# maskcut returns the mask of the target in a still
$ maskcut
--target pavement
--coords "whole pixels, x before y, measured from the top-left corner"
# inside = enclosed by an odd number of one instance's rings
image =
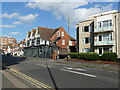
[[[18,88],[10,81],[3,75],[2,76],[2,86],[3,90],[5,88]]]
[[[9,67],[10,68],[6,69],[8,72],[24,80],[23,82],[28,81],[30,85],[29,86],[32,84],[34,87],[39,88],[54,88],[58,89],[69,88],[102,88],[111,88],[114,90],[114,88],[118,89],[118,66],[116,65],[100,64],[75,62],[70,61],[52,60],[48,59],[32,58],[27,58],[23,60],[21,59],[23,58],[14,58],[15,60],[9,58],[9,60],[5,57],[4,59],[7,61],[12,60],[18,62],[19,60],[19,63],[13,63],[11,65],[7,63],[7,64]],[[4,63],[5,65],[5,60]]]

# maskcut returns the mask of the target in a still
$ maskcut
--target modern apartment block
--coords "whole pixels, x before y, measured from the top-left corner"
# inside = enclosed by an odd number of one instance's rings
[[[94,39],[93,34],[93,28],[94,24],[93,21],[94,23],[93,19],[89,19],[91,20],[88,20],[84,21],[78,23],[80,24],[77,24],[77,44],[78,52],[93,52],[93,37]]]
[[[78,41],[79,52],[85,52],[81,50],[84,48],[86,48],[87,43],[84,44],[86,45],[82,45],[82,44],[84,41],[84,39],[83,39],[86,35],[89,36],[91,36],[89,37],[94,39],[90,39],[90,41],[86,39],[85,41],[89,41],[91,43],[88,43],[94,46],[92,47],[91,45],[90,50],[85,51],[87,52],[92,51],[92,50],[100,55],[104,53],[105,52],[115,52],[119,55],[117,56],[120,57],[120,12],[119,12],[115,10],[111,11],[110,11],[94,15],[93,15],[88,18],[90,19],[79,23],[78,25],[77,23],[77,39],[78,37],[77,41]],[[87,32],[90,34],[92,31],[92,33],[93,34],[89,35],[85,32],[81,33],[79,33],[83,31],[81,30],[85,30],[81,27],[87,26],[87,23],[90,23],[91,20],[93,24],[91,27],[92,28],[91,31]]]

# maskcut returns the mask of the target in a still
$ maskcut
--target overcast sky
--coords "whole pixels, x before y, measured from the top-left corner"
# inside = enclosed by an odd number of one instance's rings
[[[31,29],[36,28],[39,26],[43,27],[54,28],[52,29],[57,28],[62,26],[67,32],[67,26],[68,16],[70,19],[70,35],[75,38],[76,36],[76,32],[75,25],[80,21],[88,19],[88,16],[102,12],[113,10],[117,10],[118,8],[118,3],[116,2],[89,2],[84,0],[83,2],[2,2],[2,14],[0,14],[0,16],[2,19],[2,25],[0,25],[1,28],[2,26],[2,36],[10,36],[15,38],[19,41],[24,39],[26,37],[27,31],[31,31]]]

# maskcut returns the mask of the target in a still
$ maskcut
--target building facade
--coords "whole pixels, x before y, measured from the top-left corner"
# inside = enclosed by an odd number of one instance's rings
[[[76,30],[77,30],[77,44],[78,52],[93,52],[93,37],[94,39],[93,34],[94,22],[93,19],[89,20],[83,21],[76,25],[78,26]]]
[[[25,49],[25,55],[34,57],[35,55],[35,57],[46,58],[51,58],[52,56],[53,51],[55,50],[59,50],[66,49],[68,45],[67,43],[70,42],[70,45],[68,46],[73,46],[76,44],[72,42],[74,41],[75,43],[75,39],[74,39],[68,35],[65,31],[63,27],[55,28],[57,29],[52,29],[45,27],[39,27],[36,29],[31,29],[33,30],[28,32],[25,40],[26,44]]]
[[[75,47],[76,43],[76,40],[67,34],[67,32],[63,29],[65,28],[61,27],[59,29],[58,27],[52,35],[50,39],[50,43],[53,44],[55,44],[59,49],[60,50],[67,50],[69,46],[70,51],[71,50],[72,51],[76,50],[71,48],[74,47]]]
[[[36,29],[31,29],[33,30],[28,32],[25,40],[26,44],[24,51],[25,49],[25,55],[31,57],[48,58],[52,57],[51,56],[51,55],[53,48],[54,47],[50,46],[50,42],[49,39],[54,30],[52,29],[51,29],[44,27],[39,27]],[[56,49],[55,47],[54,49]]]
[[[93,15],[89,17],[90,19],[90,20],[87,20],[83,22],[80,22],[81,23],[77,24],[77,29],[78,27],[80,28],[84,25],[81,24],[87,25],[84,22],[85,22],[89,23],[91,19],[94,21],[93,22],[93,27],[92,25],[93,29],[92,27],[93,34],[90,35],[91,38],[94,37],[92,38],[94,39],[90,39],[90,44],[91,44],[94,46],[89,48],[94,50],[93,51],[99,54],[100,55],[101,55],[105,52],[114,52],[118,54],[118,57],[120,57],[120,29],[119,31],[120,27],[120,12],[119,12],[115,10],[112,11],[110,11],[94,15]],[[76,40],[80,43],[78,43],[78,47],[80,48],[79,52],[84,52],[81,49],[85,47],[81,45],[81,42],[80,42],[83,37],[82,35],[84,34],[82,33],[78,33],[78,31],[81,32],[82,30],[82,29],[78,29],[77,33],[78,35],[76,36],[80,38]],[[87,34],[84,33],[86,36]],[[88,50],[87,52],[89,52]]]
[[[1,49],[5,54],[10,53],[12,54],[14,51],[18,49],[18,47],[17,40],[15,38],[9,37],[0,37],[0,47]]]

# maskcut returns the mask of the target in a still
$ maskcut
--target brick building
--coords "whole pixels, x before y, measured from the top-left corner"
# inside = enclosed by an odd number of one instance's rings
[[[9,53],[13,54],[11,53],[14,52],[17,48],[18,50],[18,46],[17,41],[15,38],[9,37],[0,37],[0,49],[4,51],[4,53],[7,53],[5,54]]]
[[[60,27],[56,29],[52,35],[50,39],[50,43],[52,44],[56,44],[54,45],[58,46],[59,50],[67,50],[69,46],[70,51],[74,51],[75,50],[76,40],[67,34],[67,33],[64,29],[63,27]],[[73,48],[74,46],[74,50]]]

